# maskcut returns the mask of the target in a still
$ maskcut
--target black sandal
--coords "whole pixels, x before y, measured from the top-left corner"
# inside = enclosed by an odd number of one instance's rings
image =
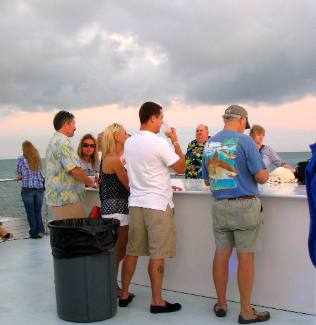
[[[133,300],[134,296],[135,295],[129,294],[128,298],[126,299],[119,299],[118,303],[119,307],[127,307],[129,303]]]
[[[221,306],[217,303],[216,303],[213,308],[213,310],[216,316],[219,317],[225,317],[227,314],[227,305],[223,306]]]
[[[154,314],[162,313],[166,313],[175,312],[181,310],[182,307],[181,304],[177,303],[170,303],[166,301],[164,306],[156,305],[150,305],[150,312]]]
[[[239,324],[249,324],[266,321],[270,319],[270,314],[268,311],[258,312],[253,308],[253,314],[245,317],[245,315],[239,314],[239,318],[238,319]]]

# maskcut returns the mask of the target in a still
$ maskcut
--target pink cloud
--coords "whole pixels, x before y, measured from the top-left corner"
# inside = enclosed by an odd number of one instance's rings
[[[249,115],[249,119],[252,124],[260,124],[267,128],[281,128],[311,131],[316,130],[316,126],[315,122],[316,118],[316,97],[307,97],[298,101],[277,106],[270,106],[262,105],[256,107],[241,103],[247,110]],[[212,128],[222,127],[222,116],[227,105],[207,106],[193,106],[182,103],[176,99],[172,104],[166,114],[167,118],[170,120],[170,124],[173,124],[178,127],[194,127],[200,123],[206,123]]]
[[[277,106],[260,105],[256,107],[248,105],[243,106],[248,110],[250,123],[257,123],[265,127],[267,136],[265,140],[277,150],[284,151],[293,151],[308,150],[308,145],[314,142],[316,134],[316,97],[307,97],[298,101]],[[1,127],[0,134],[4,139],[10,137],[11,144],[7,154],[3,152],[4,157],[13,156],[19,152],[21,142],[28,139],[38,146],[43,156],[48,142],[54,131],[52,122],[56,111],[48,112],[24,112],[20,111],[0,118]],[[178,128],[179,139],[184,149],[189,140],[193,138],[195,126],[203,122],[209,126],[211,135],[223,128],[222,116],[226,105],[205,105],[195,106],[186,104],[175,99],[165,111],[165,115],[169,125]],[[139,128],[138,107],[121,107],[117,105],[109,105],[101,107],[94,107],[78,110],[70,110],[75,115],[77,128],[73,142],[75,146],[82,135],[89,132],[95,135],[104,130],[106,126],[114,122],[122,123],[129,133]]]

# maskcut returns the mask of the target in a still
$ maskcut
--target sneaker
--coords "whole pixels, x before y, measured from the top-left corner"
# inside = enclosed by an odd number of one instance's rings
[[[42,237],[38,234],[32,237],[32,236],[29,238],[34,239],[42,239]]]
[[[150,308],[150,312],[154,314],[162,313],[166,313],[175,312],[181,310],[182,307],[181,304],[177,303],[173,303],[173,304],[166,301],[164,306],[151,305]]]
[[[239,318],[238,320],[239,324],[249,324],[266,321],[270,319],[270,314],[268,311],[258,312],[253,308],[253,313],[252,315],[239,313]]]
[[[221,306],[217,303],[216,303],[213,308],[213,310],[216,316],[219,317],[225,317],[227,314],[227,305]]]

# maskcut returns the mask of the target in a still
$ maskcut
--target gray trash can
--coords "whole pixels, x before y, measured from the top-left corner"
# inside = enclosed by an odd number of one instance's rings
[[[64,320],[76,322],[92,322],[104,320],[112,317],[116,314],[117,308],[116,285],[115,244],[117,240],[119,221],[115,219],[98,219],[86,218],[84,219],[76,219],[56,220],[49,223],[51,245],[53,257],[57,311],[59,317]]]

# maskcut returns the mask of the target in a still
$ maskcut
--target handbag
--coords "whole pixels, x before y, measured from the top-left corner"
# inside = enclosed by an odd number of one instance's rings
[[[91,210],[89,214],[90,219],[91,218],[95,218],[96,219],[101,218],[101,208],[99,206],[95,205],[94,205]]]

